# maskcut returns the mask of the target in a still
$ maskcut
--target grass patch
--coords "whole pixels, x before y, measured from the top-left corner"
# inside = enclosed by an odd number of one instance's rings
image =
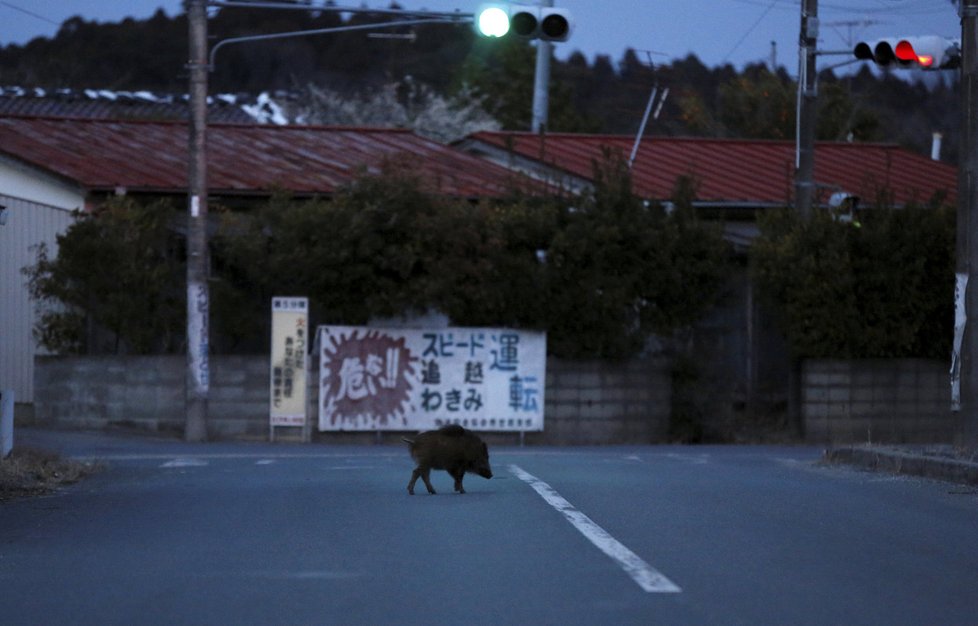
[[[29,447],[18,447],[5,459],[0,460],[0,501],[6,501],[11,499],[48,493],[60,486],[75,483],[101,469],[100,463],[83,462],[62,458],[59,454]]]

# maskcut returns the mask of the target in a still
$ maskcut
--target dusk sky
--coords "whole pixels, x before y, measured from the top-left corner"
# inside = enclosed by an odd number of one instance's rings
[[[773,40],[776,44],[776,61],[794,75],[797,68],[797,46],[800,16],[799,0],[555,0],[555,5],[573,12],[575,28],[571,41],[557,45],[556,56],[566,58],[573,50],[581,50],[591,61],[596,54],[608,54],[616,62],[628,46],[638,50],[643,61],[649,59],[645,51],[653,51],[652,61],[661,64],[694,52],[708,67],[730,62],[739,68],[748,63],[770,60]],[[818,4],[821,23],[819,46],[825,51],[848,50],[859,40],[885,36],[922,35],[934,34],[960,38],[960,24],[955,4],[948,0],[827,0]],[[147,18],[160,6],[171,16],[182,11],[182,0],[128,0],[124,2],[101,0],[0,0],[0,45],[23,44],[36,37],[52,37],[65,19],[77,15],[101,22],[116,22],[127,16]],[[474,12],[482,2],[478,0],[399,0],[400,5],[409,9]],[[388,7],[389,1],[367,0],[339,1],[338,6]],[[846,56],[822,56],[820,68],[846,60]]]

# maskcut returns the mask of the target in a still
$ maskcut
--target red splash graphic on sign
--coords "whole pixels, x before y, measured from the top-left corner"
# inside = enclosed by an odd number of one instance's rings
[[[322,388],[324,392],[321,400],[324,413],[331,424],[345,423],[358,424],[364,421],[369,425],[388,425],[398,420],[406,426],[405,410],[408,405],[414,366],[417,360],[405,346],[405,338],[395,339],[378,331],[368,331],[361,337],[358,330],[346,336],[329,336],[329,344],[323,348]]]

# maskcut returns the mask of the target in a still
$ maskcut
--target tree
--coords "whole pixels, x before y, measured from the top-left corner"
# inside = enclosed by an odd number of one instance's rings
[[[472,90],[464,86],[451,98],[436,93],[430,88],[408,79],[399,84],[389,83],[378,89],[356,96],[351,96],[312,84],[307,85],[298,96],[281,103],[288,108],[290,121],[301,124],[398,127],[409,128],[421,135],[443,143],[450,143],[478,131],[500,129],[500,124],[483,109],[483,99],[475,95]]]
[[[531,125],[536,50],[526,42],[515,38],[503,38],[499,40],[480,39],[476,42],[457,75],[457,84],[471,86],[476,96],[480,97],[487,111],[507,130],[528,130]],[[583,115],[574,103],[574,91],[562,81],[563,72],[562,66],[552,59],[554,66],[549,87],[548,130],[564,132],[593,131],[597,129],[597,124]]]
[[[128,198],[112,199],[93,214],[78,214],[77,221],[62,235],[58,236],[58,255],[53,259],[43,244],[37,251],[37,262],[24,270],[32,297],[42,305],[35,332],[41,344],[55,352],[106,351],[138,354],[177,351],[181,342],[185,292],[179,288],[183,264],[169,225],[175,213],[168,202],[162,201],[143,206]],[[107,332],[109,340],[98,340]]]
[[[514,196],[501,201],[483,201],[476,204],[458,203],[440,217],[438,231],[444,234],[441,244],[447,248],[441,255],[436,303],[456,324],[472,326],[497,326],[544,329],[550,304],[545,296],[547,285],[546,251],[554,237],[557,226],[558,205],[556,200]]]
[[[437,230],[443,214],[453,212],[455,200],[430,191],[408,163],[390,163],[381,175],[363,176],[331,199],[295,202],[282,195],[253,215],[230,215],[216,244],[221,266],[220,274],[231,291],[227,298],[228,303],[253,302],[263,311],[273,291],[309,295],[311,307],[325,323],[364,324],[374,317],[392,317],[422,312],[435,307],[439,266],[445,249],[440,242],[445,235]],[[254,325],[243,324],[232,332],[243,340]]]
[[[755,67],[752,72],[750,67],[744,74],[722,85],[720,89],[720,112],[719,119],[734,136],[756,139],[786,139],[794,136],[795,120],[795,95],[792,83],[773,74],[766,69]]]
[[[314,315],[325,323],[362,324],[372,319],[398,317],[437,309],[458,325],[534,328],[549,331],[551,353],[565,357],[626,357],[641,349],[650,333],[668,333],[693,322],[716,300],[724,274],[726,250],[718,230],[701,225],[684,208],[670,215],[658,206],[647,206],[632,195],[626,168],[620,158],[602,169],[594,192],[571,198],[508,197],[474,203],[448,198],[425,186],[409,167],[391,167],[381,176],[365,176],[330,200],[296,203],[283,196],[255,215],[231,215],[217,246],[219,282],[232,291],[225,301],[236,311],[250,311],[251,319],[262,319],[271,291],[309,295]],[[257,324],[239,326],[236,337],[247,338]],[[214,304],[219,318],[226,319],[221,305]]]
[[[761,293],[777,313],[791,348],[797,357],[858,358],[895,357],[948,358],[953,322],[954,256],[954,211],[948,207],[932,205],[926,208],[880,209],[861,215],[856,223],[839,222],[826,212],[816,212],[810,221],[801,221],[793,212],[785,211],[763,216],[760,235],[751,250],[751,265]]]
[[[816,135],[820,140],[837,141],[853,140],[858,141],[878,141],[882,139],[879,118],[870,108],[863,105],[860,100],[851,98],[842,85],[834,82],[826,81],[820,85]]]
[[[698,223],[687,204],[670,215],[660,205],[650,205],[633,196],[628,168],[620,155],[607,154],[604,161],[595,165],[595,190],[577,200],[562,214],[562,223],[547,254],[548,277],[548,339],[553,353],[562,356],[624,358],[640,351],[651,334],[667,335],[694,322],[715,303],[726,273],[727,249],[718,230]]]

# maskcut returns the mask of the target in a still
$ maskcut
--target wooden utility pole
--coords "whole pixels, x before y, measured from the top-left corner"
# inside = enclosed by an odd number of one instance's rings
[[[801,0],[801,22],[799,44],[799,63],[797,120],[797,144],[795,186],[795,205],[802,219],[808,219],[811,215],[814,192],[814,152],[815,130],[817,118],[817,80],[816,57],[818,30],[818,0]]]
[[[207,437],[206,423],[209,388],[209,305],[207,219],[206,127],[208,80],[208,57],[206,0],[185,0],[189,26],[189,53],[188,67],[190,78],[189,156],[188,175],[189,182],[187,228],[187,338],[186,409],[185,440],[195,442],[205,441]]]
[[[974,276],[978,266],[978,243],[975,239],[975,229],[978,224],[978,134],[978,0],[961,0],[959,7],[962,27],[961,46],[961,108],[962,114],[958,190],[956,255],[955,330],[952,370],[952,406],[960,409],[965,443],[978,444],[978,339],[978,333],[973,320],[978,319],[978,285]]]

